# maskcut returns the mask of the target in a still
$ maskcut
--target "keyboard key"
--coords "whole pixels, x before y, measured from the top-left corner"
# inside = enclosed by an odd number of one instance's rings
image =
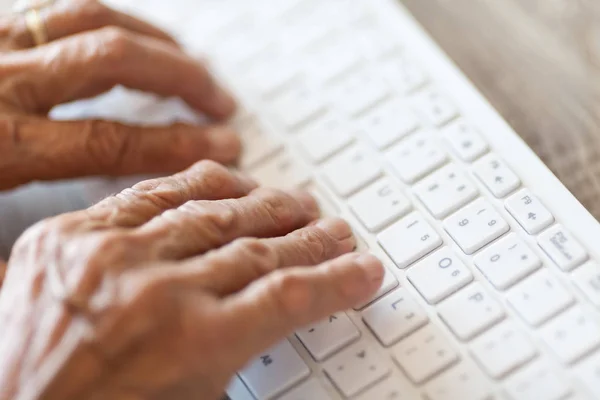
[[[411,297],[409,293],[404,288],[400,288],[388,294],[363,311],[362,316],[365,323],[377,337],[384,346],[389,346],[426,324],[428,320],[427,314]]]
[[[491,400],[495,398],[491,396],[490,386],[484,374],[477,368],[463,361],[458,365],[453,367],[448,371],[443,373],[428,384],[425,389],[425,395],[428,400],[457,400],[461,399],[476,400]]]
[[[265,124],[257,121],[255,118],[247,118],[244,123],[237,127],[244,151],[243,150],[240,160],[240,166],[244,168],[252,167],[265,159],[281,150],[283,146],[281,141],[272,130],[272,129]]]
[[[515,286],[507,293],[507,299],[509,303],[527,323],[533,326],[538,326],[545,322],[569,306],[574,302],[574,298],[555,277],[550,274],[548,270],[540,270],[520,283]]]
[[[390,223],[407,214],[411,210],[412,205],[408,198],[403,194],[399,184],[390,178],[384,177],[361,191],[352,197],[349,201],[350,208],[357,217],[368,230],[372,232],[377,232]]]
[[[589,312],[580,306],[574,306],[551,321],[546,326],[542,328],[540,333],[548,348],[552,349],[561,361],[569,364],[574,362],[588,354],[593,350],[600,346],[600,324],[593,314]]]
[[[441,371],[445,369],[457,361],[459,357],[449,341],[439,329],[431,324],[429,324],[402,341],[392,348],[394,359],[407,375],[411,381],[417,384],[425,382]]]
[[[413,263],[442,245],[443,241],[439,235],[423,217],[420,213],[414,212],[400,220],[386,229],[378,235],[378,240],[381,246],[392,259],[399,268],[404,269]]]
[[[308,183],[310,179],[309,169],[300,161],[295,157],[290,155],[286,152],[281,152],[266,161],[250,171],[250,175],[263,186],[290,189],[302,186]]]
[[[356,46],[348,40],[340,40],[334,36],[322,41],[310,49],[306,54],[306,75],[317,84],[322,85],[332,81],[351,71],[356,68],[364,61],[361,53],[356,51]]]
[[[346,197],[359,190],[377,179],[382,174],[382,169],[377,156],[362,146],[354,145],[343,151],[325,164],[323,169],[325,177],[335,192],[341,196]]]
[[[416,116],[408,107],[404,102],[396,99],[391,99],[379,105],[368,112],[358,120],[361,136],[367,137],[378,149],[384,149],[415,130],[419,127],[419,122]]]
[[[342,78],[338,79],[331,89],[331,101],[338,110],[349,116],[358,116],[372,107],[381,102],[390,94],[387,85],[380,79],[378,74],[368,70],[362,70],[347,75]]]
[[[506,208],[509,212],[528,233],[533,235],[538,233],[549,226],[554,222],[554,217],[539,200],[536,196],[533,195],[529,189],[523,189],[506,200]]]
[[[438,168],[446,162],[447,156],[435,137],[431,132],[417,132],[404,139],[390,149],[387,155],[388,160],[397,175],[405,182],[411,184]]]
[[[248,92],[254,94],[263,99],[269,99],[282,93],[290,86],[296,83],[300,78],[300,70],[297,64],[291,61],[283,54],[278,52],[269,57],[261,58],[260,62],[251,63],[238,79],[241,86],[248,86]]]
[[[292,130],[300,127],[316,119],[326,111],[327,105],[322,100],[323,96],[312,89],[305,86],[300,85],[294,87],[274,98],[270,103],[273,114],[286,130]]]
[[[508,321],[492,329],[473,342],[471,346],[472,353],[477,362],[481,365],[486,373],[494,378],[502,378],[515,369],[531,360],[537,355],[537,351],[528,337],[524,334],[511,322]]]
[[[322,384],[315,378],[311,378],[290,391],[281,397],[278,398],[278,400],[313,400],[317,399],[321,400],[330,400],[332,399],[329,395],[325,390]]]
[[[580,365],[578,369],[578,375],[586,387],[595,398],[600,398],[600,352],[595,352],[591,357],[583,361]]]
[[[577,287],[582,291],[589,301],[591,301],[595,306],[600,308],[600,265],[594,261],[590,261],[573,272],[571,276]]]
[[[477,197],[478,191],[465,174],[461,172],[455,164],[449,164],[424,179],[414,187],[415,192],[420,201],[424,204],[434,217],[441,219],[446,217],[459,209]]]
[[[284,340],[277,345],[262,354],[242,370],[239,375],[246,385],[257,399],[261,400],[265,399],[269,399],[284,391],[304,379],[310,374],[310,370],[296,351],[291,345],[288,340]]]
[[[472,254],[498,238],[511,229],[508,224],[489,202],[480,198],[449,217],[444,222],[444,226],[449,235],[453,238],[466,254]]]
[[[345,147],[353,141],[350,129],[344,122],[336,116],[328,114],[301,130],[298,137],[299,142],[302,148],[310,160],[315,163],[320,163],[327,159]]]
[[[488,154],[474,164],[474,173],[490,191],[496,198],[503,198],[519,188],[521,184],[520,180],[514,172],[502,161],[495,154]]]
[[[460,159],[466,162],[472,162],[479,158],[488,152],[488,146],[479,133],[472,125],[461,119],[460,119],[446,126],[442,131],[443,136],[454,152]]]
[[[563,373],[559,373],[550,366],[540,361],[537,361],[526,366],[508,379],[505,384],[507,392],[512,400],[562,400],[572,393],[572,389]]]
[[[511,233],[506,237],[493,244],[475,257],[474,262],[479,269],[492,284],[497,288],[503,290],[507,289],[542,266],[541,260],[526,243],[515,234]]]
[[[319,207],[321,213],[321,217],[334,217],[339,216],[340,210],[338,206],[333,202],[331,198],[323,188],[319,184],[312,182],[303,188],[311,194],[316,201]]]
[[[501,304],[491,296],[483,287],[480,283],[473,283],[447,299],[438,306],[439,315],[457,337],[462,340],[469,340],[486,330],[504,318],[505,314]]]
[[[447,297],[473,280],[473,276],[471,272],[459,258],[449,248],[446,247],[429,256],[411,268],[407,272],[407,277],[424,298],[431,304],[435,304]]]
[[[420,113],[436,127],[441,127],[459,116],[458,108],[444,95],[435,89],[430,88],[423,91],[418,92],[413,98],[414,103]]]
[[[227,393],[229,399],[253,399],[253,396],[238,375],[235,375],[230,382],[226,390],[226,395]]]
[[[378,65],[387,82],[396,88],[400,93],[405,94],[410,93],[422,87],[428,83],[428,77],[423,68],[420,66],[413,60],[403,55],[396,55],[383,61]],[[385,41],[389,40],[387,37]]]
[[[416,397],[415,391],[412,385],[402,376],[398,376],[401,374],[393,374],[393,375],[378,383],[372,388],[366,391],[356,398],[356,400],[414,400]]]
[[[359,342],[344,350],[325,363],[323,366],[325,373],[344,396],[349,397],[356,395],[359,392],[388,375],[390,371],[390,367],[387,361],[376,353],[370,346],[363,342]]]
[[[309,326],[296,332],[296,335],[311,354],[317,361],[321,361],[360,337],[360,333],[345,313],[339,313],[330,316],[321,321],[316,324]]]
[[[362,309],[369,304],[382,297],[389,292],[398,286],[398,281],[396,277],[390,272],[389,267],[385,266],[385,272],[382,284],[379,289],[373,297],[364,303],[357,306],[353,309],[358,310]]]
[[[560,268],[564,271],[570,271],[584,263],[588,258],[587,252],[579,242],[561,225],[556,225],[540,235],[538,242],[540,246],[553,261]]]

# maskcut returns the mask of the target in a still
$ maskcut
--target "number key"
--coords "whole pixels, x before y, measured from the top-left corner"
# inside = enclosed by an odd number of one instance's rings
[[[480,198],[462,209],[448,218],[444,222],[444,226],[449,235],[453,238],[466,254],[472,254],[482,248],[507,232],[511,229],[508,224],[489,202]]]

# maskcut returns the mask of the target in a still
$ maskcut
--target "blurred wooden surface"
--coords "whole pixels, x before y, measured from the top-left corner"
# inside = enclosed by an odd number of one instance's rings
[[[411,11],[504,117],[583,204],[600,220],[600,0],[401,0]]]

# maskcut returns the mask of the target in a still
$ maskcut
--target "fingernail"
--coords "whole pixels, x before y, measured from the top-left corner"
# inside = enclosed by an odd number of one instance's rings
[[[291,194],[302,206],[303,208],[311,217],[316,218],[320,215],[320,212],[318,204],[314,198],[311,194],[305,191],[297,190],[299,191],[292,191]]]
[[[348,238],[353,237],[353,233],[350,227],[347,222],[342,219],[338,218],[328,218],[319,221],[316,225],[319,228],[323,230],[337,240],[343,240]]]
[[[209,129],[206,134],[210,147],[209,157],[219,162],[228,163],[235,161],[241,152],[241,143],[239,138],[236,133],[228,129],[224,129]]]
[[[384,268],[380,260],[371,254],[367,253],[360,253],[355,260],[355,263],[365,271],[368,280],[371,282],[380,284],[383,278],[384,274]]]

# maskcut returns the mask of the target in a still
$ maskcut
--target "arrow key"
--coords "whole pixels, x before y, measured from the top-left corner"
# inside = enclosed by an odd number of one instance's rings
[[[382,357],[371,347],[361,341],[349,347],[333,357],[324,364],[324,371],[327,376],[338,389],[345,397],[352,397],[367,387],[384,378],[390,373],[390,364],[387,359]]]
[[[496,198],[503,198],[513,192],[520,187],[521,183],[518,177],[505,162],[495,155],[493,154],[488,154],[474,164],[474,173],[479,179],[489,190]]]
[[[518,192],[507,199],[505,206],[508,211],[529,234],[537,234],[549,226],[554,222],[554,217],[550,212],[534,194],[528,189],[523,189]]]

